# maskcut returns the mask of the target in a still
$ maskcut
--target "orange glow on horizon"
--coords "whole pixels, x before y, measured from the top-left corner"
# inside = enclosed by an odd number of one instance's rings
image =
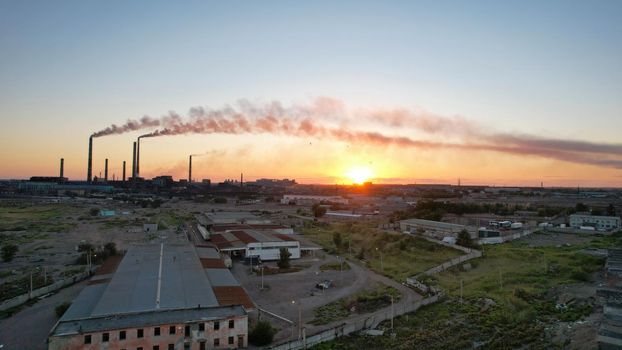
[[[354,184],[362,184],[370,180],[373,176],[373,172],[371,168],[364,166],[358,166],[352,168],[347,171],[346,175],[349,180]]]

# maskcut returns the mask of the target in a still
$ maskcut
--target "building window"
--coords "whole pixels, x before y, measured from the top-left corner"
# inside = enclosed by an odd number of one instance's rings
[[[229,320],[229,328],[232,329],[233,329],[235,324],[234,320]]]
[[[176,332],[176,327],[174,326],[170,326],[169,329],[169,334],[175,334]]]
[[[215,338],[214,341],[214,347],[216,347],[220,346],[220,343],[219,338]]]
[[[203,323],[199,323],[199,331],[203,332],[204,330],[205,332],[205,324]]]
[[[190,336],[190,327],[191,326],[187,325],[185,327],[185,335],[186,337]]]
[[[137,347],[137,350],[143,350],[143,348],[141,347]]]
[[[214,322],[214,330],[218,330],[220,329],[220,325],[219,322]]]
[[[154,336],[160,336],[160,327],[155,327],[154,330]]]
[[[228,344],[230,345],[234,344],[234,338],[235,337],[231,336],[229,337],[228,338]]]
[[[119,339],[121,340],[125,340],[126,338],[126,331],[124,330],[122,331],[120,331],[119,334]]]
[[[143,338],[144,334],[143,329],[137,329],[137,338]]]
[[[102,342],[108,342],[109,340],[109,333],[102,333]]]
[[[91,335],[85,335],[84,338],[84,344],[91,344]]]
[[[206,350],[206,343],[205,341],[201,341],[199,344],[199,350]]]
[[[159,345],[155,345],[151,348],[154,350],[159,350]]]
[[[168,344],[168,350],[174,350],[174,344]]]

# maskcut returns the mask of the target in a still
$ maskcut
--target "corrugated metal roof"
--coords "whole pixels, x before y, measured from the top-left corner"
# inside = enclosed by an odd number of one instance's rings
[[[169,244],[163,245],[162,256],[162,269],[160,283],[158,283],[161,245],[150,244],[133,246],[129,249],[103,294],[92,312],[92,316],[154,310],[158,308],[185,308],[199,305],[206,306],[214,306],[218,305],[217,301],[193,247],[189,245],[177,245]],[[160,305],[157,304],[158,288],[160,293]]]
[[[205,268],[206,273],[210,282],[212,286],[239,286],[239,283],[227,268]]]

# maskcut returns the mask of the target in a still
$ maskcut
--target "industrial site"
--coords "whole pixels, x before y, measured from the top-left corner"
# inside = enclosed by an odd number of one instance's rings
[[[622,0],[481,1],[361,0],[274,1],[0,0],[0,341],[0,350],[413,350],[622,350]]]
[[[134,143],[130,178],[92,177],[92,137],[85,181],[72,181],[63,176],[64,162],[61,158],[57,176],[33,176],[28,180],[0,181],[3,250],[0,340],[7,349],[199,349],[240,348],[299,349],[330,346],[347,348],[373,344],[373,348],[394,348],[400,343],[435,348],[449,342],[459,348],[526,345],[531,347],[614,348],[622,344],[621,311],[616,302],[622,293],[619,258],[622,192],[614,189],[499,187],[448,185],[378,185],[370,182],[345,186],[303,185],[292,179],[212,182],[192,179],[192,157],[188,164],[188,179],[175,180],[165,175],[149,179],[139,177],[140,157],[138,142]],[[441,344],[435,334],[446,334]],[[454,323],[440,322],[450,316]],[[495,323],[491,330],[483,324]]]

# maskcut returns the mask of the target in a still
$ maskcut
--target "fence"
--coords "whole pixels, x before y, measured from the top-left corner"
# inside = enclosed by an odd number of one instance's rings
[[[23,294],[0,303],[0,312],[20,305],[30,300],[46,294],[60,289],[77,282],[85,279],[90,276],[89,270],[76,275],[75,275],[70,278],[66,278],[53,283],[43,287],[36,289],[31,292]]]
[[[482,251],[451,244],[427,237],[424,238],[435,243],[463,251],[467,254],[448,261],[430,269],[416,276],[407,278],[407,283],[413,284],[423,290],[429,290],[434,292],[435,294],[412,304],[399,307],[389,307],[344,323],[338,326],[327,329],[308,337],[301,339],[286,342],[267,348],[275,350],[290,350],[305,349],[311,346],[366,329],[374,329],[382,322],[388,319],[418,310],[420,307],[437,302],[442,296],[442,292],[435,288],[429,287],[417,280],[417,276],[424,275],[429,275],[441,272],[451,267],[482,256]]]
[[[420,307],[434,303],[442,296],[438,294],[431,297],[424,299],[412,304],[401,307],[395,307],[392,311],[391,306],[376,312],[325,330],[305,338],[290,341],[270,347],[267,349],[280,350],[290,350],[304,349],[330,340],[366,329],[371,329],[375,328],[382,322],[391,318],[416,311]]]

